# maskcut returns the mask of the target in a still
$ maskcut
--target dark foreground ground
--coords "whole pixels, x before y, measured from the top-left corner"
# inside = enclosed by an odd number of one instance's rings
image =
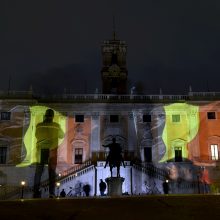
[[[132,219],[143,220],[152,218],[152,220],[157,219],[163,220],[164,219],[201,219],[220,219],[220,195],[190,195],[178,196],[171,195],[167,196],[144,196],[136,197],[138,196],[111,198],[97,198],[53,199],[43,199],[4,201],[0,201],[0,220],[16,219],[15,220],[21,219],[25,220],[27,219],[32,220],[39,219],[48,220],[52,219],[71,220],[77,220],[92,219],[97,220],[101,219],[103,220]]]

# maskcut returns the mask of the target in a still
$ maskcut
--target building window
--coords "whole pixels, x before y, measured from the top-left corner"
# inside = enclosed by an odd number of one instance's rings
[[[218,154],[218,145],[216,144],[212,144],[211,147],[211,159],[214,160],[218,160],[219,159],[218,156],[219,152]]]
[[[0,146],[0,164],[6,164],[7,152],[7,147],[5,146]]]
[[[172,115],[172,122],[180,122],[180,115]]]
[[[210,119],[216,119],[216,115],[215,112],[207,112],[207,118]]]
[[[84,115],[75,115],[75,122],[84,122]]]
[[[143,122],[151,122],[151,115],[146,114],[144,115],[143,116]]]
[[[75,151],[75,164],[82,164],[83,154],[83,148],[76,148]]]
[[[182,148],[180,147],[176,147],[174,148],[175,152],[175,162],[182,162]]]
[[[1,120],[10,120],[11,114],[11,112],[1,112]]]
[[[111,123],[115,123],[119,122],[119,116],[117,115],[110,115],[110,121]]]

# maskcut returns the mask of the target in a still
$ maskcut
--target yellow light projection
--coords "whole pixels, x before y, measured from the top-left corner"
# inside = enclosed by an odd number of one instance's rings
[[[167,106],[164,106],[164,109],[166,117],[165,122],[165,126],[162,134],[162,138],[166,147],[166,151],[164,156],[163,157],[160,162],[163,162],[175,158],[175,153],[181,152],[181,157],[184,158],[188,158],[188,153],[187,144],[197,135],[199,127],[199,108],[198,106],[194,106],[186,103],[174,103],[176,104],[171,104]]]
[[[49,107],[43,106],[34,106],[30,107],[30,123],[28,128],[25,134],[23,139],[26,152],[25,154],[26,154],[24,159],[21,163],[16,166],[19,167],[24,167],[34,163],[39,162],[40,159],[39,152],[37,152],[37,148],[36,145],[37,139],[35,135],[36,133],[36,128],[37,124],[42,122],[43,121],[46,110],[50,108]],[[61,114],[53,109],[54,113],[54,117],[53,121],[59,124],[65,135],[66,131],[66,117]],[[61,144],[64,138],[60,139],[59,138],[58,146]]]

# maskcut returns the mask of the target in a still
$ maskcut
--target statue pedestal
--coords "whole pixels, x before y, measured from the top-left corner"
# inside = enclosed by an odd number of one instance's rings
[[[108,196],[121,196],[122,194],[122,185],[125,179],[121,177],[108,177],[110,178],[106,178],[105,180],[107,184],[108,190]]]

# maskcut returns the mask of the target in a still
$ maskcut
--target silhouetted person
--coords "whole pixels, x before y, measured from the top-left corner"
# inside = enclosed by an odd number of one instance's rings
[[[62,191],[60,193],[60,197],[65,197],[66,195],[66,193],[64,189],[62,189]]]
[[[64,134],[58,123],[53,122],[54,115],[54,111],[51,109],[47,109],[44,118],[43,122],[37,124],[36,129],[36,133],[35,135],[37,139],[37,144],[36,144],[38,156],[38,161],[41,161],[36,164],[36,169],[34,181],[34,198],[39,198],[40,196],[39,192],[42,173],[43,173],[45,163],[46,164],[48,164],[49,184],[49,193],[50,197],[55,197],[55,187],[56,173],[57,157],[58,139],[64,137]]]
[[[105,169],[108,163],[109,163],[111,174],[111,178],[112,176],[112,169],[113,167],[117,167],[117,177],[121,176],[120,175],[120,169],[121,161],[124,167],[125,167],[124,161],[122,155],[122,150],[120,144],[116,143],[116,139],[114,137],[112,140],[112,143],[107,145],[103,145],[103,147],[108,148],[109,148],[109,153],[106,159],[106,162],[104,167]]]
[[[163,188],[164,194],[168,194],[169,192],[169,183],[168,182],[170,181],[167,180],[163,182]]]
[[[86,196],[88,197],[90,193],[91,188],[89,184],[87,184],[83,186],[83,190]]]
[[[100,180],[99,187],[101,196],[104,196],[104,193],[106,189],[106,184],[101,178]]]

